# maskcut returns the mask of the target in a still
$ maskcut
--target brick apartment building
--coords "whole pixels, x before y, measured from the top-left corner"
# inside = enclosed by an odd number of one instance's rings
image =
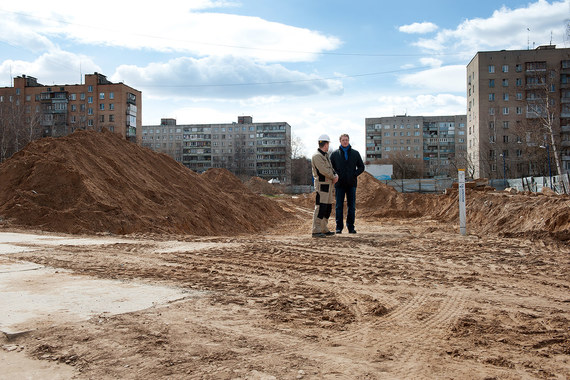
[[[468,156],[475,177],[506,178],[548,174],[548,156],[554,175],[557,169],[554,160],[555,149],[560,161],[562,173],[570,171],[570,48],[558,49],[550,45],[530,50],[522,50],[478,52],[467,66],[467,92]],[[551,116],[554,144],[542,121],[545,116]]]
[[[366,161],[370,163],[393,163],[404,160],[411,162],[415,160],[423,177],[430,177],[446,175],[451,175],[459,168],[464,168],[466,159],[466,115],[438,116],[415,116],[401,115],[390,117],[365,118],[366,136]]]
[[[239,116],[238,122],[218,124],[188,124],[178,125],[175,119],[161,119],[161,125],[150,125],[142,126],[142,145],[159,152],[165,153],[194,171],[201,172],[211,168],[225,168],[236,175],[241,176],[257,176],[268,180],[277,179],[283,183],[289,184],[291,180],[291,126],[285,122],[272,122],[254,123],[251,116]]]
[[[142,97],[140,92],[122,83],[113,83],[107,79],[105,75],[96,72],[92,74],[85,74],[85,84],[59,85],[41,85],[34,77],[23,75],[15,78],[13,87],[0,88],[0,107],[9,107],[13,113],[20,115],[19,121],[25,123],[29,128],[37,130],[37,137],[55,137],[64,136],[71,133],[77,129],[94,130],[100,130],[104,128],[119,134],[124,138],[134,142],[140,141],[140,134],[142,122]]]

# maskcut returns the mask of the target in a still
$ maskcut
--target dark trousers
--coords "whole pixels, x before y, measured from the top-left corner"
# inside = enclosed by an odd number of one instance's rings
[[[346,197],[347,207],[347,214],[346,225],[349,231],[354,230],[355,214],[355,209],[356,187],[342,188],[344,187],[335,187],[336,195],[336,206],[335,210],[336,218],[336,230],[343,230],[343,206],[345,197]]]

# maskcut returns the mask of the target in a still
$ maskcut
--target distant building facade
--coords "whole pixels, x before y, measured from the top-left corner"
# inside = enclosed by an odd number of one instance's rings
[[[570,171],[570,49],[557,49],[551,45],[530,50],[522,50],[478,52],[467,66],[468,159],[473,165],[474,177],[511,178],[533,175],[544,174],[548,154],[552,156],[551,166],[555,165],[553,151],[556,148],[561,164],[562,173]],[[544,125],[544,117],[550,118],[556,147],[552,146],[551,137]]]
[[[15,78],[13,87],[0,88],[0,106],[8,106],[15,112],[19,112],[29,128],[37,129],[38,137],[55,137],[64,136],[71,133],[77,129],[92,130],[99,130],[106,128],[133,142],[137,142],[142,122],[141,114],[142,104],[141,92],[121,83],[111,83],[102,73],[85,74],[85,83],[68,85],[41,85],[36,78],[24,75]]]
[[[275,179],[288,184],[291,180],[291,126],[285,122],[274,122],[254,123],[251,116],[240,116],[237,123],[209,124],[191,124],[177,125],[175,119],[162,119],[160,125],[152,125],[142,126],[142,145],[159,152],[165,153],[194,171],[201,172],[211,168],[225,168],[236,175],[241,176],[257,176],[268,180]]]
[[[366,138],[366,161],[370,163],[391,163],[395,160],[416,160],[421,163],[422,177],[431,177],[449,174],[454,171],[465,166],[466,153],[466,115],[436,116],[417,116],[401,115],[400,116],[369,118],[365,118]]]

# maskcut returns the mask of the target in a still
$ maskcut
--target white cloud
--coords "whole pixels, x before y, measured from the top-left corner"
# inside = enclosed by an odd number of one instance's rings
[[[267,62],[293,62],[314,60],[320,52],[338,48],[341,43],[338,38],[307,29],[269,21],[256,17],[220,13],[208,13],[203,10],[213,7],[234,5],[236,3],[224,1],[176,1],[168,2],[144,1],[136,3],[102,0],[85,12],[78,12],[76,3],[63,0],[55,7],[44,1],[11,2],[4,5],[0,13],[0,40],[32,50],[48,49],[62,38],[88,45],[118,47],[130,49],[148,49],[161,52],[175,52],[202,56],[231,54]]]
[[[465,93],[466,89],[466,67],[463,65],[449,65],[445,66],[437,67],[415,73],[402,75],[399,79],[400,83],[411,87],[418,88],[432,92],[444,92]]]
[[[525,7],[514,9],[503,7],[495,12],[488,18],[478,18],[465,20],[454,30],[445,29],[437,33],[436,37],[429,39],[421,38],[413,44],[426,50],[439,51],[446,49],[452,49],[462,53],[466,57],[471,57],[478,51],[484,50],[511,49],[527,49],[529,37],[531,49],[535,42],[537,46],[550,43],[550,32],[552,32],[553,44],[562,44],[564,40],[565,28],[565,23],[568,19],[570,0],[559,1],[550,3],[544,0],[539,0]],[[526,29],[530,28],[530,34]]]
[[[444,94],[423,94],[415,96],[383,96],[378,99],[378,104],[377,111],[379,116],[368,116],[371,117],[377,117],[390,116],[398,114],[406,114],[416,116],[456,115],[466,114],[466,98],[462,96],[442,93]]]
[[[140,67],[132,65],[122,65],[118,67],[116,73],[109,78],[115,82],[122,81],[138,89],[152,93],[156,97],[217,98],[226,98],[245,99],[263,96],[304,96],[316,94],[342,94],[343,86],[340,80],[323,79],[314,74],[307,74],[297,71],[290,70],[279,64],[272,64],[256,63],[246,58],[229,57],[210,57],[198,59],[185,57],[171,60],[165,63],[152,63],[144,67]]]
[[[426,57],[428,58],[422,58],[420,59],[420,63],[424,66],[439,67],[441,66],[443,62],[442,60],[430,57]]]
[[[429,33],[434,31],[438,29],[437,25],[430,22],[426,22],[418,23],[417,22],[412,24],[400,26],[399,29],[400,32],[412,34],[420,34]]]
[[[10,75],[14,77],[23,74],[37,78],[38,82],[46,85],[55,84],[61,84],[78,83],[82,81],[85,73],[101,72],[101,68],[89,57],[59,50],[55,50],[51,52],[43,54],[33,61],[11,60],[3,61],[0,65],[0,86]],[[11,86],[11,83],[5,83],[4,86]]]

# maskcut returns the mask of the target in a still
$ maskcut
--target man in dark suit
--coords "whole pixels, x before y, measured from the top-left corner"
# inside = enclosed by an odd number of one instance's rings
[[[334,170],[339,176],[338,182],[335,184],[336,200],[336,206],[335,210],[336,216],[336,234],[342,233],[343,227],[343,207],[345,196],[347,203],[347,213],[346,226],[349,233],[356,233],[355,226],[355,206],[357,182],[357,177],[364,171],[365,167],[359,152],[351,148],[348,134],[342,134],[339,139],[340,143],[339,149],[333,152],[331,156],[331,162]]]

